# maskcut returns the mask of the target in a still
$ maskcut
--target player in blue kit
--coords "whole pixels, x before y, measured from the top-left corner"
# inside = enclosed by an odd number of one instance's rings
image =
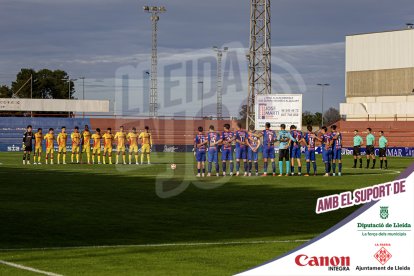
[[[203,127],[199,126],[201,127],[198,127],[198,133],[195,138],[194,140],[195,142],[195,146],[194,146],[196,154],[197,168],[198,172],[197,177],[201,177],[200,176],[200,172],[202,168],[202,174],[201,176],[204,177],[205,175],[205,170],[206,150],[206,146],[208,142],[208,141],[204,134],[203,133]]]
[[[279,143],[279,176],[283,176],[283,160],[285,160],[286,166],[286,176],[290,176],[290,167],[289,148],[291,143],[296,141],[292,136],[289,131],[286,130],[286,126],[285,124],[281,124],[281,129],[279,132],[279,139],[278,137]]]
[[[223,131],[221,136],[219,142],[222,143],[222,164],[223,176],[226,176],[226,169],[227,161],[229,161],[230,169],[230,176],[232,176],[234,167],[233,160],[233,156],[232,143],[235,137],[234,138],[234,133],[230,131],[230,125],[225,123],[224,127],[224,131]]]
[[[207,176],[209,177],[211,176],[212,166],[213,161],[215,164],[216,176],[219,176],[219,172],[218,153],[218,142],[220,139],[220,135],[216,132],[215,132],[213,124],[209,127],[209,131],[207,136],[208,142],[208,172]]]
[[[315,154],[316,144],[316,140],[317,140],[316,136],[312,131],[313,129],[311,125],[307,125],[307,132],[302,139],[302,141],[306,143],[305,152],[306,165],[307,173],[306,172],[305,176],[309,176],[310,174],[310,163],[312,163],[313,167],[314,176],[318,175],[317,174],[316,156]]]
[[[257,175],[258,177],[258,153],[261,143],[259,138],[255,135],[254,127],[252,124],[249,128],[247,143],[248,147],[248,157],[249,165],[248,163],[249,170],[249,174],[247,175],[251,176],[252,166],[252,162],[254,162],[255,166],[256,177]]]
[[[243,160],[244,170],[244,176],[247,176],[248,167],[247,160],[247,154],[248,148],[247,141],[248,133],[244,130],[240,127],[242,127],[240,121],[239,123],[238,121],[236,130],[234,134],[236,143],[236,176],[239,176],[240,166],[240,160]]]
[[[301,159],[301,150],[300,141],[301,141],[303,137],[303,133],[300,131],[296,129],[298,128],[294,125],[291,125],[290,129],[290,133],[292,137],[297,141],[295,142],[290,143],[291,166],[291,175],[293,176],[295,173],[295,168],[294,164],[295,159],[296,159],[298,166],[298,174],[300,177],[302,168]]]
[[[332,124],[331,129],[332,137],[333,141],[332,146],[332,170],[333,174],[331,175],[335,176],[336,174],[336,167],[338,164],[338,176],[342,176],[342,162],[341,158],[342,148],[342,137],[341,133],[337,130],[337,126]]]
[[[331,167],[332,151],[332,142],[333,144],[332,134],[327,132],[327,127],[323,126],[320,131],[321,135],[318,139],[321,143],[322,153],[322,158],[325,165],[325,175],[323,176],[330,176]]]
[[[277,140],[276,132],[275,131],[270,129],[271,125],[268,121],[265,125],[265,130],[258,134],[255,135],[258,137],[263,137],[263,143],[262,150],[264,165],[263,164],[264,170],[263,176],[267,176],[268,164],[268,159],[270,159],[272,163],[272,167],[273,175],[274,177],[276,174],[275,153],[275,149],[274,144]]]

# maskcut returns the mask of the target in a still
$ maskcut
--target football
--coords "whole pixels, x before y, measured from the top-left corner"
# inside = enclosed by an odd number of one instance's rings
[[[176,164],[171,164],[171,166],[170,166],[172,170],[175,170],[176,168]]]

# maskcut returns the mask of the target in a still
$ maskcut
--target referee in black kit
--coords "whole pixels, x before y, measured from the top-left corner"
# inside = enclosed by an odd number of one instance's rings
[[[30,164],[30,156],[32,151],[34,135],[32,131],[32,126],[30,125],[28,125],[26,131],[23,136],[23,141],[22,147],[24,152],[23,157],[23,165],[28,164]]]

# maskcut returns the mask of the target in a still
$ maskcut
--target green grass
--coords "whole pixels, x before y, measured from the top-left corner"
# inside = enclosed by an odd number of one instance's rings
[[[227,177],[198,179],[194,177],[194,158],[192,154],[178,153],[153,154],[153,165],[38,165],[22,166],[20,153],[0,153],[0,260],[7,261],[65,275],[226,275],[234,274],[271,259],[300,245],[302,240],[311,239],[335,224],[354,211],[355,207],[318,215],[314,213],[316,201],[318,197],[392,180],[414,160],[406,158],[389,158],[390,171],[350,169],[352,161],[349,157],[344,157],[344,177]],[[7,274],[29,275],[33,273],[0,264],[0,275]],[[178,165],[174,173],[168,166],[173,162]],[[264,241],[267,243],[250,243],[255,241]],[[321,173],[323,164],[318,164]]]

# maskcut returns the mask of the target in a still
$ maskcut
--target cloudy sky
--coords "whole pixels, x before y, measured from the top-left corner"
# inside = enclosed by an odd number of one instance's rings
[[[85,76],[86,99],[107,99],[111,101],[111,110],[118,114],[134,115],[147,113],[148,90],[149,82],[145,72],[150,69],[151,27],[149,16],[142,11],[142,5],[166,5],[167,13],[161,15],[159,26],[159,90],[161,107],[159,113],[165,115],[182,114],[190,117],[201,112],[201,86],[198,82],[203,80],[203,98],[204,114],[215,114],[215,54],[211,49],[212,45],[231,48],[223,59],[224,88],[223,92],[224,110],[236,117],[239,107],[247,97],[247,67],[245,57],[248,45],[250,1],[234,0],[180,0],[174,1],[124,0],[0,0],[0,84],[9,85],[20,68],[46,68],[66,70],[73,79]],[[404,28],[405,23],[414,21],[414,5],[412,0],[272,0],[272,93],[303,93],[304,110],[317,111],[321,109],[320,89],[315,84],[321,82],[332,84],[326,92],[325,106],[338,107],[340,102],[344,101],[344,37],[348,34],[398,29]],[[76,81],[77,97],[82,98],[82,81]]]

